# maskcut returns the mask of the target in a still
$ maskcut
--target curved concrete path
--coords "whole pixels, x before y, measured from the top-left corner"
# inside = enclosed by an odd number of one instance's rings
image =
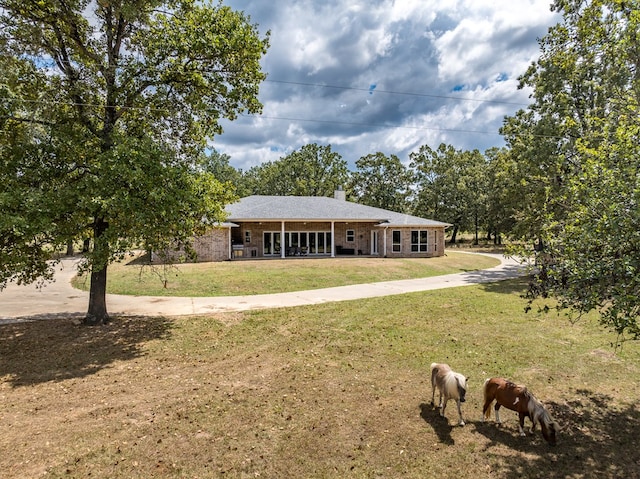
[[[523,269],[516,261],[499,254],[486,254],[500,260],[501,264],[490,269],[424,278],[372,283],[284,293],[249,296],[217,297],[170,297],[107,295],[107,307],[110,315],[140,315],[163,316],[190,315],[296,306],[400,294],[499,281],[523,275]],[[18,286],[12,283],[0,292],[0,324],[20,320],[62,317],[83,317],[87,312],[89,293],[71,287],[70,282],[76,272],[77,259],[67,258],[56,266],[55,281],[39,288],[33,285]]]

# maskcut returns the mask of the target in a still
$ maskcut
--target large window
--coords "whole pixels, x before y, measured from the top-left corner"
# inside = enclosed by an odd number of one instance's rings
[[[263,232],[263,254],[280,256],[283,248],[286,256],[301,255],[322,255],[331,253],[331,232],[308,232],[285,232],[284,237],[284,241],[281,241],[281,232]]]
[[[399,230],[395,230],[393,231],[392,232],[392,251],[397,253],[401,252],[401,231]]]
[[[427,242],[428,236],[428,231],[424,230],[411,230],[411,252],[427,252],[428,250]]]

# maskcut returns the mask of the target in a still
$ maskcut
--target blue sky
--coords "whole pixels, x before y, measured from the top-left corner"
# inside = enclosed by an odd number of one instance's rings
[[[511,115],[528,104],[531,91],[518,89],[518,78],[539,55],[539,40],[560,18],[550,10],[550,0],[400,0],[394,1],[314,0],[224,0],[226,4],[249,15],[261,32],[271,31],[271,47],[261,63],[269,78],[261,85],[260,98],[264,106],[262,116],[241,116],[237,121],[223,123],[225,132],[214,140],[212,147],[230,156],[232,166],[246,170],[265,161],[276,160],[308,143],[329,144],[354,168],[355,161],[362,156],[379,151],[407,162],[410,153],[425,145],[435,148],[442,142],[460,149],[486,149],[504,144],[498,132],[505,115]]]

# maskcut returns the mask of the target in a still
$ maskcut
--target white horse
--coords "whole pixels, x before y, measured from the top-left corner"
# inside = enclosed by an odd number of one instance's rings
[[[461,408],[461,403],[465,401],[467,382],[467,378],[463,375],[452,370],[447,364],[437,363],[431,363],[431,370],[432,398],[431,405],[434,406],[435,393],[436,387],[439,391],[439,401],[440,415],[445,418],[445,410],[448,399],[452,399],[456,401],[459,415],[459,426],[465,425],[462,415]]]

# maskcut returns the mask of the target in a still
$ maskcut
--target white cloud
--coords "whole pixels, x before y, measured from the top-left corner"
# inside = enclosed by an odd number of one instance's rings
[[[264,105],[263,119],[245,118],[233,123],[225,122],[225,134],[215,139],[214,147],[231,156],[233,165],[245,169],[264,161],[274,160],[308,143],[329,144],[352,165],[359,157],[378,151],[396,155],[405,162],[410,152],[425,144],[436,147],[442,142],[464,149],[485,149],[503,143],[498,131],[504,116],[512,114],[528,101],[528,92],[517,89],[517,79],[537,57],[539,50],[537,41],[558,18],[549,12],[549,0],[518,0],[497,2],[493,0],[377,0],[369,1],[327,0],[323,2],[286,0],[276,2],[228,0],[230,7],[244,10],[262,31],[271,30],[271,48],[263,60],[263,67],[270,77],[261,88],[260,98]]]

